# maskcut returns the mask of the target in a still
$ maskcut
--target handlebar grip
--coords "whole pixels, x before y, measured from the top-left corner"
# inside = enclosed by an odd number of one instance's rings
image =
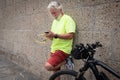
[[[97,48],[98,47],[102,47],[102,44],[100,42],[96,42],[93,47]]]
[[[98,42],[91,44],[87,44],[88,47],[87,48],[88,50],[92,50],[97,48],[98,47],[102,47],[102,44],[99,42]]]

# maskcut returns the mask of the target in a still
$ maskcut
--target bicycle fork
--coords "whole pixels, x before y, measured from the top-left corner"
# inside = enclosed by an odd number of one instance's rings
[[[89,68],[88,64],[87,63],[81,68],[80,69],[75,80],[84,80],[81,78],[85,77],[83,76],[85,72],[85,70],[86,72]]]

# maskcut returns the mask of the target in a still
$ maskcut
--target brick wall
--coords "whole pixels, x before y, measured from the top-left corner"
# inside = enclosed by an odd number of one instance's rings
[[[44,31],[50,30],[50,26],[53,18],[50,15],[47,9],[47,5],[52,0],[0,0],[0,49],[1,53],[4,53],[9,59],[23,67],[27,70],[28,70],[41,77],[43,77],[43,80],[47,80],[48,76],[49,78],[49,74],[44,68],[44,63],[47,59],[49,56],[49,47],[51,43],[48,39],[47,41],[44,36],[43,37]],[[77,32],[76,36],[75,43],[90,43],[94,42],[99,41],[103,44],[103,47],[98,49],[96,56],[96,58],[101,60],[105,62],[119,72],[120,68],[120,57],[119,59],[120,53],[120,5],[120,1],[118,0],[57,0],[63,3],[65,13],[71,15],[76,22],[77,24]],[[82,66],[82,61],[76,61],[76,71],[79,67],[79,65]],[[91,77],[91,80],[93,80],[92,74],[88,74],[92,72],[90,71],[89,70],[87,77]],[[113,75],[108,75],[110,76],[114,79]],[[48,75],[47,77],[45,76]]]

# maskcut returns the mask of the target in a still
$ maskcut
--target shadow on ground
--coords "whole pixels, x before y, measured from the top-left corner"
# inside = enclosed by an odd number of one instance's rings
[[[2,55],[0,55],[0,80],[40,80],[42,79],[38,78],[34,75],[24,70],[24,69],[17,65],[13,63],[7,59]]]

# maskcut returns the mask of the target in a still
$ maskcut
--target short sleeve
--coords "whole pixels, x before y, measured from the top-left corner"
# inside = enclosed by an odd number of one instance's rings
[[[69,17],[66,19],[66,23],[65,28],[67,33],[68,33],[72,32],[75,33],[76,27],[76,25],[74,21],[71,17]]]

